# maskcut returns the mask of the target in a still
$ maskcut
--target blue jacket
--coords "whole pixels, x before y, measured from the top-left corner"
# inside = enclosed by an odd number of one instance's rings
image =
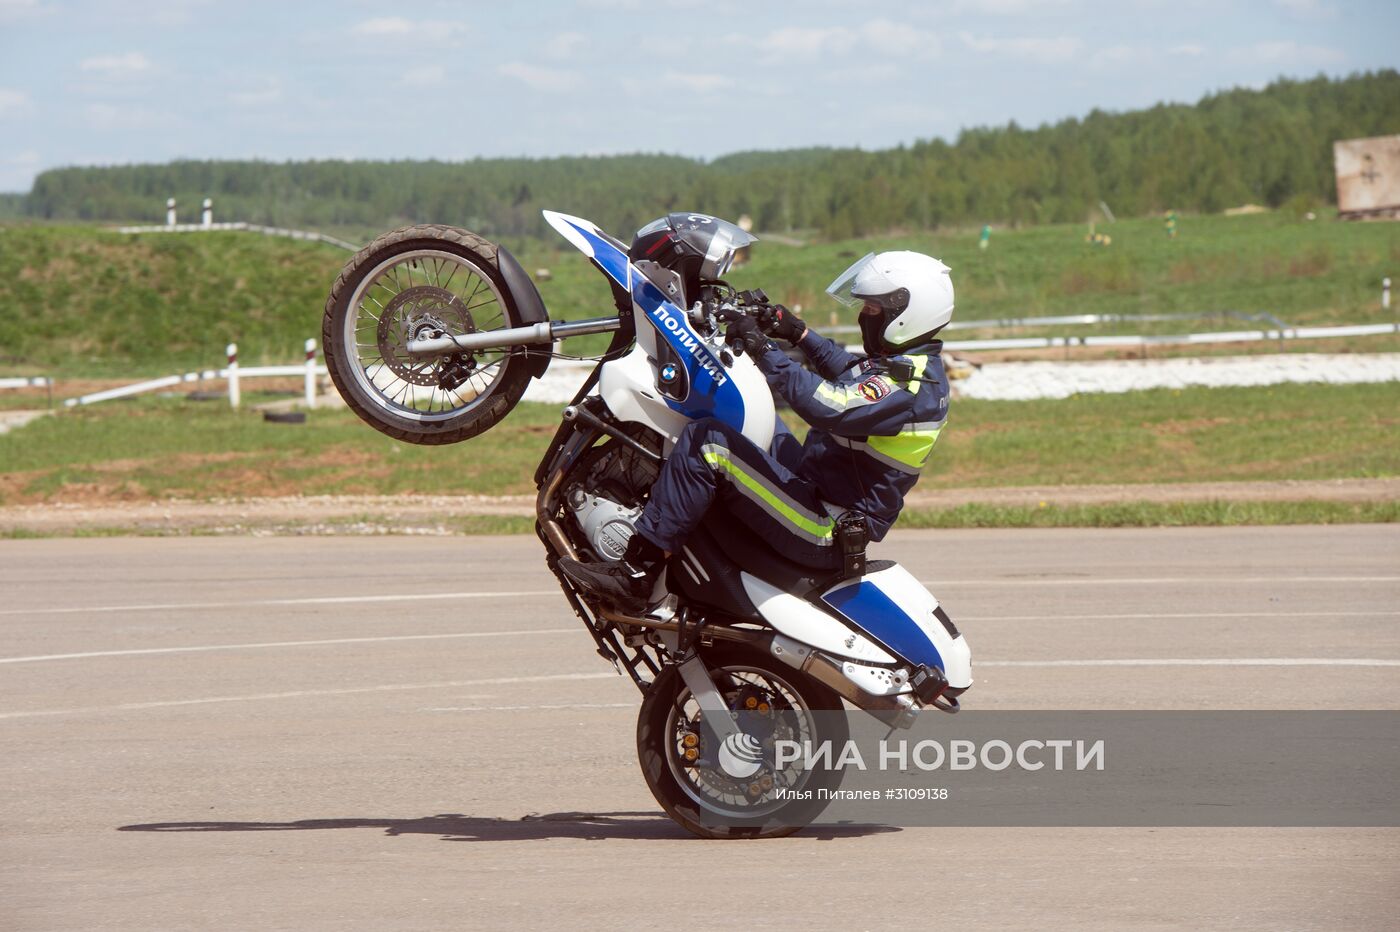
[[[852,353],[809,329],[798,345],[816,370],[815,374],[787,357],[774,346],[757,361],[771,387],[811,426],[796,473],[815,483],[826,501],[864,513],[869,519],[871,539],[881,540],[899,515],[905,495],[914,485],[946,420],[949,394],[939,341],[911,349],[902,356],[869,358]],[[914,374],[912,379],[899,380],[901,364]]]

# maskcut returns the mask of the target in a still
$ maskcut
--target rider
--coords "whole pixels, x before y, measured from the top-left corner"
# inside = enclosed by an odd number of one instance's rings
[[[938,260],[915,252],[896,251],[865,255],[837,278],[827,292],[846,306],[858,307],[864,357],[818,335],[781,305],[775,307],[765,334],[753,317],[740,317],[730,325],[728,337],[752,356],[772,387],[812,427],[801,445],[781,424],[770,451],[762,450],[729,425],[710,417],[689,422],[663,467],[621,562],[560,560],[560,569],[580,586],[629,610],[644,610],[666,557],[679,549],[713,503],[750,528],[790,560],[817,568],[838,569],[843,561],[836,535],[837,518],[853,513],[864,518],[869,539],[881,540],[898,517],[905,495],[913,487],[947,418],[948,387],[937,333],[951,320],[954,294],[948,267]],[[768,341],[770,336],[799,346],[817,374],[805,369]]]

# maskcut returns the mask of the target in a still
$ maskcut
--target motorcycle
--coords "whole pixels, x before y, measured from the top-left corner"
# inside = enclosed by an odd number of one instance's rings
[[[863,546],[846,547],[843,569],[835,573],[793,563],[748,530],[710,515],[667,564],[649,610],[628,615],[580,590],[557,568],[560,558],[620,561],[655,478],[685,425],[693,418],[717,417],[766,450],[778,420],[772,394],[754,361],[724,340],[724,324],[743,314],[763,319],[772,309],[762,291],[737,292],[720,277],[753,237],[727,221],[703,215],[672,215],[661,241],[690,239],[720,272],[692,293],[676,271],[642,257],[586,219],[545,210],[547,223],[588,258],[611,286],[615,314],[572,322],[552,321],[533,282],[508,250],[463,229],[421,224],[382,235],[351,259],[336,281],[324,309],[323,346],[332,381],[355,414],[390,437],[422,445],[461,442],[488,430],[517,406],[530,380],[544,375],[558,340],[583,334],[612,333],[611,343],[571,402],[535,474],[537,531],[550,569],[601,654],[642,691],[636,747],[647,786],[672,820],[701,837],[770,837],[789,834],[816,817],[841,775],[803,760],[778,762],[774,749],[783,741],[839,747],[847,737],[843,700],[896,728],[908,727],[921,709],[955,712],[972,679],[969,646],[937,600],[905,569],[891,560],[866,561]]]

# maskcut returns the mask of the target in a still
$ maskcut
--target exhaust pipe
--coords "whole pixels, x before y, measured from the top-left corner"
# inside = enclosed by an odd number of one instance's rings
[[[774,635],[770,644],[770,650],[773,655],[787,664],[808,674],[830,688],[848,702],[893,728],[908,729],[914,722],[919,709],[908,695],[878,696],[864,691],[845,675],[840,664],[831,658],[818,654],[810,648],[780,635]]]

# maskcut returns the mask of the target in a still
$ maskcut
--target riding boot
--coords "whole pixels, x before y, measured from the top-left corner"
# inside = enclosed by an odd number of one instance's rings
[[[582,562],[566,558],[560,558],[559,567],[566,577],[586,591],[604,601],[611,602],[624,612],[639,613],[647,608],[657,578],[665,562],[665,553],[656,545],[639,533],[633,533],[621,561]]]

